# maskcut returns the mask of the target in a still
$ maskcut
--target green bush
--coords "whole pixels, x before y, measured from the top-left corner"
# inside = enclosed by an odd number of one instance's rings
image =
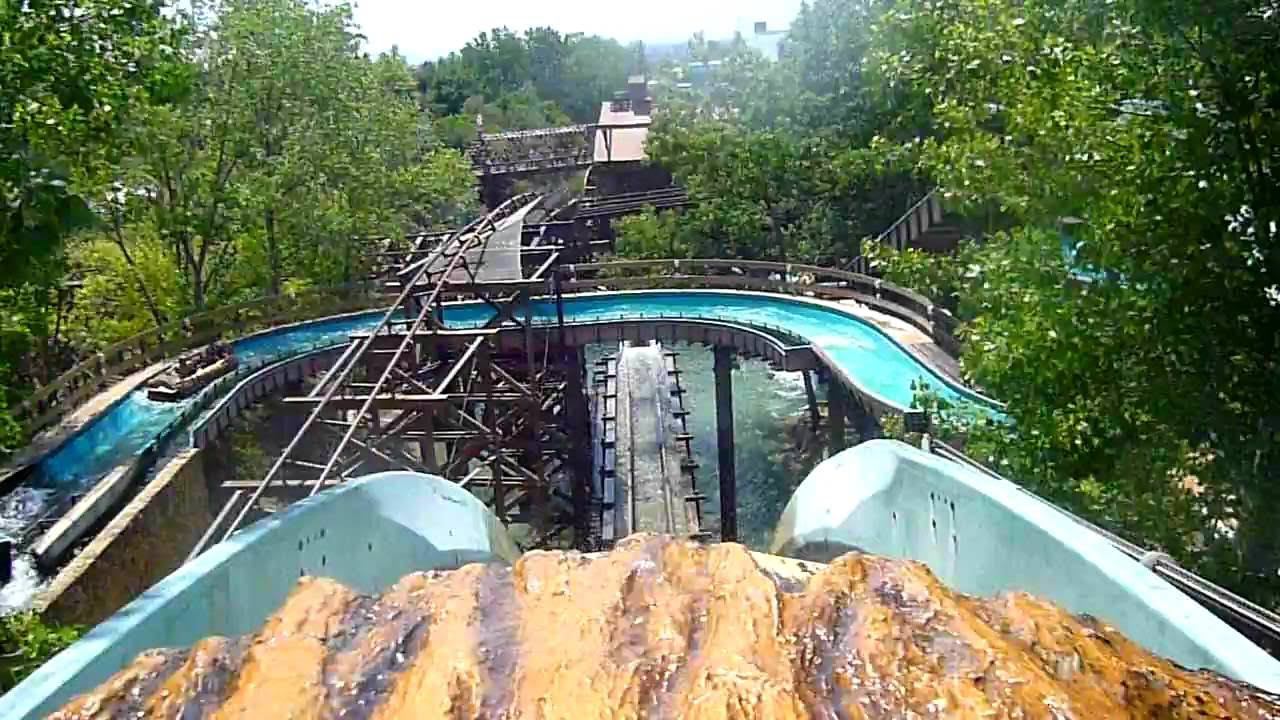
[[[76,641],[84,630],[78,626],[65,626],[47,622],[34,612],[26,612],[0,618],[0,693],[7,692],[53,656]]]

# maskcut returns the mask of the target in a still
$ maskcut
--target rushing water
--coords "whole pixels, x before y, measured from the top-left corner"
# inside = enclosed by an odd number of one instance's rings
[[[739,540],[755,549],[766,549],[785,503],[819,458],[811,449],[813,442],[826,439],[807,433],[807,402],[800,373],[774,371],[764,361],[740,357],[733,375],[734,424]],[[693,437],[692,450],[700,466],[696,473],[697,489],[709,498],[702,505],[703,527],[718,536],[720,524],[719,464],[715,399],[714,354],[708,346],[679,342],[663,344],[663,349],[677,352],[684,397],[684,408],[689,411],[688,428]],[[588,368],[600,357],[617,352],[617,344],[600,344],[587,347]],[[824,385],[816,387],[820,401],[825,395]]]
[[[740,358],[733,375],[735,462],[739,540],[755,549],[766,549],[785,504],[818,457],[797,446],[804,436],[807,401],[800,373],[774,371],[762,360]],[[710,528],[719,528],[719,492],[713,352],[705,346],[681,343],[668,346],[679,353],[678,362],[681,371],[695,454],[700,466],[697,476],[699,490],[709,497],[702,507],[705,521]],[[820,400],[823,396],[823,387],[818,387]]]

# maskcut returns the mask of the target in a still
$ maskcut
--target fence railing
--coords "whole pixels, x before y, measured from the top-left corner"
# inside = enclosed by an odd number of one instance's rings
[[[206,344],[221,334],[230,333],[240,336],[259,330],[312,318],[363,309],[381,304],[381,285],[371,280],[334,287],[317,288],[294,294],[273,296],[213,309],[158,326],[111,344],[88,356],[54,380],[38,388],[14,409],[14,415],[28,433],[32,434],[60,420],[109,385],[127,375],[192,348]]]
[[[701,287],[778,292],[829,299],[851,299],[908,322],[927,335],[948,354],[957,356],[961,347],[955,334],[959,324],[950,312],[917,293],[881,279],[850,271],[797,263],[711,259],[660,259],[656,260],[633,260],[569,265],[564,267],[571,277],[561,285],[565,291],[588,291],[594,289],[641,289],[653,286],[659,277],[666,287]]]
[[[279,325],[381,306],[389,298],[378,281],[366,281],[336,287],[318,288],[291,295],[273,296],[218,308],[158,326],[105,347],[81,361],[53,381],[37,389],[15,409],[15,416],[31,434],[61,420],[110,384],[129,374],[207,342],[222,334],[243,335]],[[615,262],[566,265],[570,278],[562,285],[565,291],[582,291],[605,287],[613,289],[641,289],[653,286],[658,279],[666,287],[705,287],[775,292],[834,299],[852,299],[906,321],[932,338],[944,351],[957,356],[960,346],[955,337],[957,322],[949,312],[915,292],[886,281],[855,272],[798,263],[710,259],[620,260]]]
[[[939,190],[935,188],[914,204],[898,219],[872,241],[876,244],[888,245],[899,251],[904,249],[914,240],[942,221],[944,210]],[[864,273],[869,270],[867,257],[860,254],[847,265],[845,269]]]

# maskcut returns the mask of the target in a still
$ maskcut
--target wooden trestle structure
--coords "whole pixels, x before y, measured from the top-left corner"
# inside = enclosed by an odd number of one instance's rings
[[[306,394],[285,399],[306,411],[301,427],[255,489],[232,498],[220,517],[233,517],[222,536],[226,537],[263,511],[263,497],[274,491],[309,495],[346,479],[384,470],[407,470],[449,477],[487,501],[502,521],[529,524],[533,546],[549,545],[572,529],[574,545],[589,546],[592,460],[582,353],[566,344],[558,269],[564,246],[524,253],[521,221],[540,199],[521,194],[458,231],[420,238],[388,286],[399,294],[373,329],[355,334],[341,356]],[[471,299],[493,312],[483,323],[451,324],[445,320],[444,301]],[[534,304],[535,295],[553,299]],[[555,317],[547,317],[550,304],[556,308]]]

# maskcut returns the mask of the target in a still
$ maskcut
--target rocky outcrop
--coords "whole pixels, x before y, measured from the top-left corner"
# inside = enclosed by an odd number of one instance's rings
[[[513,567],[473,564],[455,571],[410,574],[379,597],[362,596],[331,580],[307,578],[255,635],[239,639],[209,638],[188,650],[152,650],[94,691],[71,702],[55,718],[153,717],[158,718],[900,718],[1280,718],[1277,699],[1212,673],[1187,671],[1140,649],[1111,628],[1022,593],[980,600],[949,591],[921,564],[851,553],[824,567],[755,556],[736,544],[705,545],[653,536],[632,536],[607,555],[529,552]]]

